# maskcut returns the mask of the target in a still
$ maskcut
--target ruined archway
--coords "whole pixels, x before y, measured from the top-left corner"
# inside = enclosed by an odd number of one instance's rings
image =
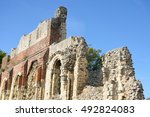
[[[29,72],[27,76],[27,84],[26,89],[27,87],[26,92],[26,99],[30,100],[35,99],[35,93],[36,85],[35,87],[36,83],[36,71],[38,67],[38,61],[34,61],[34,63],[33,61],[29,70]]]
[[[52,54],[49,58],[49,60],[47,64],[46,76],[45,91],[44,99],[59,99],[66,100],[74,99],[77,93],[78,93],[77,91],[79,86],[82,88],[81,86],[82,84],[82,80],[80,80],[80,77],[85,77],[79,74],[78,73],[79,67],[78,63],[80,62],[77,62],[77,65],[74,61],[70,61],[70,56],[64,56],[64,53],[57,51],[56,53]],[[78,85],[78,81],[80,83],[81,85]],[[84,67],[83,63],[80,64]],[[84,72],[81,73],[84,75]],[[76,78],[77,80],[74,79]],[[76,67],[74,66],[76,65]],[[75,69],[77,70],[74,70]]]
[[[61,99],[61,61],[58,59],[56,59],[55,63],[54,61],[53,70],[54,70],[52,78],[52,92],[53,98],[57,99]]]
[[[46,78],[45,90],[45,94],[44,98],[47,99],[58,99],[56,100],[64,99],[68,99],[67,89],[68,87],[67,73],[68,71],[66,67],[65,69],[64,63],[65,63],[63,59],[63,57],[59,52],[58,54],[54,54],[51,56],[47,65]]]
[[[13,99],[14,100],[21,99],[20,94],[20,84],[19,84],[21,80],[22,73],[20,72],[18,72],[14,77],[12,83],[10,94],[9,99],[12,100]]]

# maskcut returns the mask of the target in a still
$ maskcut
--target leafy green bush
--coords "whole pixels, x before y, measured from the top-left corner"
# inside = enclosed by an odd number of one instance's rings
[[[101,55],[100,57],[101,50],[97,49],[99,50],[97,50],[93,48],[89,47],[87,51],[87,55],[86,55],[88,63],[88,70],[94,70],[92,71],[97,70],[99,70],[101,67]]]
[[[0,50],[0,65],[2,63],[2,59],[6,54],[4,51]]]

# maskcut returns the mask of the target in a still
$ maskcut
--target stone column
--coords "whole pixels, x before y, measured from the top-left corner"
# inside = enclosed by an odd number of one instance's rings
[[[87,69],[87,61],[85,57],[78,57],[75,64],[74,71],[74,78],[73,93],[73,99],[76,99],[78,95],[82,92],[83,89],[86,84],[87,78],[87,73],[88,75],[87,71],[86,67]]]
[[[14,88],[16,80],[18,76],[17,74],[14,78],[13,76],[11,88],[9,99],[10,100],[12,100],[14,92]]]
[[[43,71],[41,66],[40,68],[39,66],[38,71],[38,78],[39,84],[38,82],[39,86],[39,95],[38,99],[43,99],[43,92],[44,94],[43,90],[45,90],[42,88],[45,88],[41,86],[43,86],[42,82],[43,84],[42,80],[43,82],[42,75],[43,75],[42,72]]]
[[[68,71],[67,78],[67,98],[68,100],[73,98],[71,97],[73,92],[72,91],[72,78],[73,80],[72,76],[73,77],[70,71]]]
[[[36,70],[36,75],[35,88],[35,97],[36,101],[38,98],[39,100],[41,96],[40,92],[41,86],[40,87],[41,83],[41,67],[38,67]]]
[[[67,76],[63,74],[62,76],[61,74],[61,96],[63,100],[66,100],[67,98]]]
[[[54,98],[55,92],[55,82],[56,74],[54,72],[52,76],[52,82],[51,80],[52,84],[52,88],[51,86],[52,89],[51,90],[51,98]]]
[[[7,83],[6,98],[7,99],[9,99],[10,92],[12,80],[11,81],[11,77],[10,75]]]
[[[25,99],[26,91],[25,86],[27,82],[26,83],[26,79],[25,74],[21,76],[21,85],[20,89],[21,93],[21,100],[24,100]]]
[[[44,99],[51,99],[52,97],[52,83],[53,71],[55,70],[51,69],[47,69],[46,76],[46,81],[45,88],[45,92]]]
[[[3,100],[5,99],[5,92],[6,94],[5,90],[5,86],[8,79],[6,78],[5,77],[2,81],[0,91],[0,99]]]
[[[63,100],[66,100],[67,98],[67,70],[63,68],[61,70],[61,76],[60,74],[61,80],[61,96]]]
[[[50,72],[49,76],[50,75],[49,77],[48,75],[49,81],[50,82],[47,82],[49,86],[48,88],[49,94],[49,99],[53,98],[52,97],[52,87],[53,83],[52,85],[53,79],[53,71],[55,70],[51,69]]]
[[[22,81],[22,77],[21,73],[18,73],[17,82],[17,100],[20,100],[22,96],[21,95],[21,87]]]

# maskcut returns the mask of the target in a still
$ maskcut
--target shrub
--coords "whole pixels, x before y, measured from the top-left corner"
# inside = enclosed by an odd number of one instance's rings
[[[88,70],[94,70],[92,71],[97,70],[99,70],[101,67],[101,55],[100,57],[101,50],[97,49],[99,50],[97,50],[93,48],[89,47],[87,51],[87,55],[86,55],[88,63]]]
[[[2,63],[2,59],[6,54],[4,51],[0,50],[0,65]]]

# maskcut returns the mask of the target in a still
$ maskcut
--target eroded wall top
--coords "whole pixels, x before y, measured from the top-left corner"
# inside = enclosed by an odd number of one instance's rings
[[[26,35],[24,35],[22,36],[18,45],[17,48],[13,48],[11,51],[11,58],[12,58],[16,55],[30,47],[37,43],[43,39],[49,36],[50,36],[49,38],[54,41],[54,42],[58,40],[60,41],[66,38],[66,25],[67,9],[65,7],[61,6],[56,10],[56,12],[54,18],[49,19],[42,22],[37,26],[37,28],[30,33]],[[53,37],[54,39],[51,38]],[[52,30],[54,31],[51,31]],[[57,39],[58,38],[60,39]]]
[[[32,46],[44,38],[48,36],[48,28],[50,20],[46,20],[42,22],[37,26],[37,28],[30,33],[26,35],[24,35],[22,36],[18,45],[17,48],[13,48],[11,51],[11,58],[18,54],[19,53],[23,51]]]
[[[102,69],[103,77],[103,99],[114,99],[125,100],[123,99],[131,100],[140,99],[144,99],[143,89],[142,85],[140,81],[136,80],[132,61],[132,57],[127,47],[122,47],[124,48],[120,48],[112,50],[107,53],[102,57],[103,63]]]

